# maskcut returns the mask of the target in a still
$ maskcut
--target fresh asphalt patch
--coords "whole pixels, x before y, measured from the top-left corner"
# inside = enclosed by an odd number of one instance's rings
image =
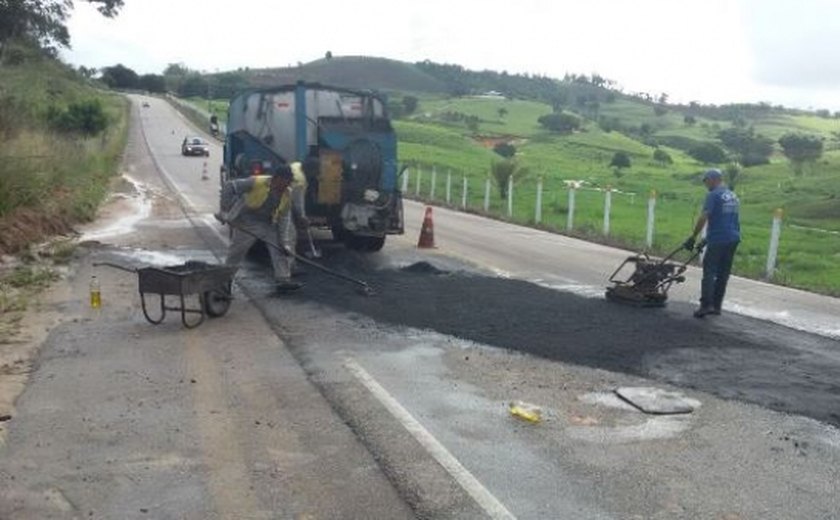
[[[349,284],[307,267],[306,287],[291,299],[314,302],[339,310],[363,315],[385,324],[431,330],[470,341],[527,353],[558,361],[631,374],[727,398],[756,404],[778,411],[802,415],[840,427],[840,363],[836,354],[837,342],[746,317],[729,315],[698,320],[692,317],[688,305],[673,303],[669,309],[634,308],[542,287],[523,281],[482,275],[464,271],[444,271],[427,262],[383,269],[381,255],[365,256],[338,249],[325,251],[325,266],[367,280],[376,290],[376,296],[362,297]],[[802,338],[811,348],[797,348],[790,338]]]

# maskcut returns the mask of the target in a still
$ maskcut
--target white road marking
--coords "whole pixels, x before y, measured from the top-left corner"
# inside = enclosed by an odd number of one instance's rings
[[[426,450],[459,484],[492,519],[515,519],[516,517],[493,495],[426,429],[362,367],[352,359],[346,357],[344,365],[362,385],[370,391],[373,395],[406,429]]]

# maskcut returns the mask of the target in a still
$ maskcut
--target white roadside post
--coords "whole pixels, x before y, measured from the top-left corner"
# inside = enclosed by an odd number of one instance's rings
[[[430,196],[430,200],[434,200],[435,198],[436,179],[437,175],[435,166],[433,166],[432,169],[431,179]]]
[[[603,230],[604,236],[609,236],[610,232],[611,205],[612,195],[612,188],[608,184],[605,190],[604,207]]]
[[[767,280],[772,280],[775,273],[781,229],[783,210],[779,208],[780,209],[775,210],[772,224],[770,241],[767,259],[766,270],[765,276]]]
[[[403,172],[402,186],[401,190],[403,194],[407,193],[409,184],[410,169],[406,168]]]
[[[462,208],[465,209],[467,208],[468,194],[468,180],[466,176],[466,175],[463,176],[462,199]]]
[[[491,180],[489,176],[486,178],[485,185],[484,200],[483,205],[483,209],[485,213],[489,212],[490,202],[491,184]]]
[[[513,175],[508,176],[507,202],[507,213],[509,217],[513,217],[513,188],[514,184],[513,179]]]
[[[535,223],[540,225],[542,218],[542,209],[543,187],[543,177],[539,176],[537,180],[536,205],[535,203]]]
[[[653,243],[655,214],[656,198],[656,191],[652,189],[648,202],[647,224],[646,237],[646,245],[649,250],[652,247]]]
[[[566,229],[570,232],[573,228],[574,221],[575,203],[575,187],[574,183],[569,185],[568,200],[568,207],[567,222]]]
[[[451,180],[452,182],[451,174],[451,170],[447,170],[446,187],[446,203],[449,204],[451,203]]]
[[[419,198],[421,190],[421,186],[422,172],[421,168],[418,165],[417,170],[417,175],[415,189],[415,196]]]

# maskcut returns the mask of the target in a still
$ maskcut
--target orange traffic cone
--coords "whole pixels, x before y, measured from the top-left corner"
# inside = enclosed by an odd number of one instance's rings
[[[432,207],[427,207],[425,213],[424,220],[422,225],[417,247],[426,249],[435,248],[433,219],[432,214]]]

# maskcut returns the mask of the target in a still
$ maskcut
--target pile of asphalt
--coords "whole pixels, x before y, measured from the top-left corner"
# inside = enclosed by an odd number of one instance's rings
[[[692,318],[689,307],[671,304],[668,310],[629,307],[595,298],[586,298],[521,281],[459,272],[445,272],[425,263],[400,269],[380,270],[362,256],[336,252],[324,260],[331,268],[366,279],[378,291],[375,297],[361,297],[352,287],[309,268],[306,288],[294,298],[304,301],[313,301],[341,311],[362,314],[381,323],[430,330],[483,344],[514,350],[564,362],[636,375],[728,398],[750,402],[779,411],[805,415],[840,427],[840,362],[818,352],[838,346],[837,342],[794,331],[766,322],[733,315],[699,320]],[[794,349],[790,345],[791,338],[804,338],[819,345],[817,349]],[[714,320],[728,320],[730,327],[719,327]]]

